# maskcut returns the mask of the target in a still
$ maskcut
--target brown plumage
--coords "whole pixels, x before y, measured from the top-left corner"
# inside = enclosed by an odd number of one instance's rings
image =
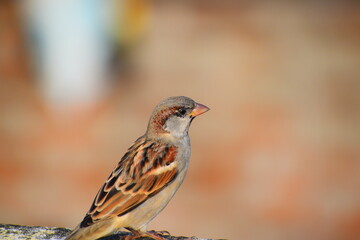
[[[135,141],[122,158],[97,194],[92,205],[82,221],[66,239],[70,240],[81,239],[96,239],[108,235],[117,230],[123,228],[131,230],[135,234],[134,238],[142,236],[149,236],[156,239],[163,239],[158,234],[146,232],[147,223],[151,221],[167,204],[183,181],[187,170],[190,153],[190,144],[187,131],[193,118],[210,109],[186,97],[171,97],[157,105],[150,118],[146,134]]]

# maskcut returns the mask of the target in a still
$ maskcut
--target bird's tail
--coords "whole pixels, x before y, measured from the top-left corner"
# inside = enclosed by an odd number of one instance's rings
[[[108,235],[114,230],[112,224],[109,224],[109,222],[100,222],[87,227],[80,227],[80,225],[79,225],[63,240],[94,240],[104,236]]]
[[[63,240],[77,240],[84,239],[86,238],[80,229],[80,228],[79,224],[77,227],[73,229],[73,231]]]

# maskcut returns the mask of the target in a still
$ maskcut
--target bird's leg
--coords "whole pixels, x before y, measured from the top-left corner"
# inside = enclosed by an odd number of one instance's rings
[[[149,231],[148,232],[159,235],[164,236],[165,235],[166,236],[170,236],[171,235],[168,231],[164,230],[160,231],[151,230]]]
[[[144,237],[148,237],[153,239],[156,240],[167,240],[167,238],[161,236],[164,235],[158,232],[152,231],[146,232],[142,232],[129,227],[125,228],[130,231],[133,235],[128,235],[123,238],[123,240],[133,240]]]

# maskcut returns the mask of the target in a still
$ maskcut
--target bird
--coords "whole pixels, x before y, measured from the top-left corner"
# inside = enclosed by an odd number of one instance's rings
[[[80,240],[85,239],[90,240],[109,235],[120,230],[129,230],[131,234],[125,236],[125,239],[136,239],[142,237],[148,237],[158,240],[165,239],[163,232],[147,231],[147,224],[161,212],[172,198],[184,180],[188,169],[190,157],[190,139],[188,133],[189,128],[194,118],[210,110],[207,106],[198,103],[188,97],[182,96],[174,96],[161,101],[154,109],[150,117],[145,134],[138,138],[122,157],[98,192],[89,210],[79,225],[64,240]]]

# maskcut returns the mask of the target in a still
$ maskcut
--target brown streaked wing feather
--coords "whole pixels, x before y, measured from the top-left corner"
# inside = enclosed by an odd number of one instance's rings
[[[146,138],[141,136],[128,150],[128,151],[120,161],[98,193],[89,211],[80,226],[85,227],[102,220],[117,216],[121,216],[136,208],[149,198],[161,191],[167,185],[174,180],[177,174],[177,170],[176,166],[169,166],[176,159],[177,148],[173,146],[169,146],[144,139]]]

